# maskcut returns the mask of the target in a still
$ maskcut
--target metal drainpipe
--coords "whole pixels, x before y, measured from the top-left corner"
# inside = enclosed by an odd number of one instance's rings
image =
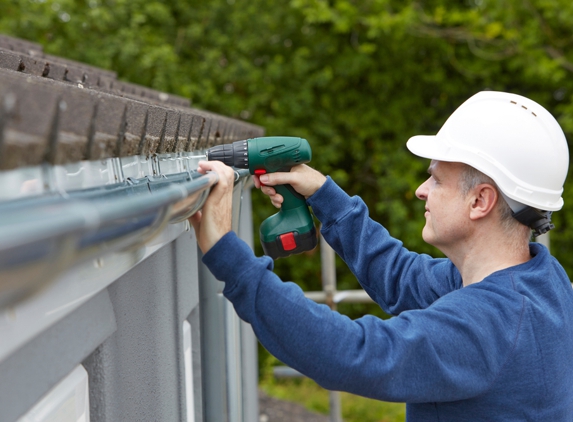
[[[326,304],[335,312],[337,308],[337,305],[334,299],[336,292],[335,252],[321,235],[320,237],[321,265],[323,290],[326,295]],[[341,408],[340,393],[337,391],[329,391],[330,422],[343,422]]]

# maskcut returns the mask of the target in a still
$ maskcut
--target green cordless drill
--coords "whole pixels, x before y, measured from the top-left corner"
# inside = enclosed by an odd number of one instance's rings
[[[206,154],[208,160],[219,160],[232,167],[248,169],[251,174],[260,175],[279,171],[287,172],[295,165],[309,162],[311,158],[311,149],[307,140],[296,137],[259,137],[216,146],[209,149]],[[279,194],[283,196],[284,201],[279,212],[264,220],[260,227],[260,237],[264,253],[274,259],[291,255],[314,249],[317,244],[316,228],[305,198],[294,190],[291,185],[279,185],[274,187]]]

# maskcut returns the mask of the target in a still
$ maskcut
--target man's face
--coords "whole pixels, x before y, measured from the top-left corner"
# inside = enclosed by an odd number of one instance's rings
[[[426,223],[422,233],[424,241],[437,247],[446,254],[466,239],[470,229],[469,220],[469,203],[467,197],[463,196],[460,187],[460,179],[464,168],[463,164],[432,160],[428,172],[430,176],[416,191],[416,196],[427,203],[425,213]]]

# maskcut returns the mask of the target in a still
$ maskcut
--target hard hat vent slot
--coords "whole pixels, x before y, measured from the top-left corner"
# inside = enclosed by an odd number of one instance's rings
[[[510,103],[517,105],[518,105],[516,101],[510,100]],[[522,105],[521,106],[523,109],[528,110],[528,108],[526,106]],[[536,115],[532,110],[531,113],[533,116],[537,117],[537,113]]]

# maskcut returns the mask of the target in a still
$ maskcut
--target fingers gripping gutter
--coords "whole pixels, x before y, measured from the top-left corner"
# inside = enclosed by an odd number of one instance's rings
[[[235,178],[235,172],[231,168],[220,162],[216,161],[200,161],[198,171],[203,174],[210,172],[214,172],[218,174],[219,180],[217,184],[212,188],[211,192],[204,205],[202,211],[198,212],[189,219],[194,228],[200,249],[205,253],[213,246],[227,233],[231,231],[232,223],[232,197]]]

